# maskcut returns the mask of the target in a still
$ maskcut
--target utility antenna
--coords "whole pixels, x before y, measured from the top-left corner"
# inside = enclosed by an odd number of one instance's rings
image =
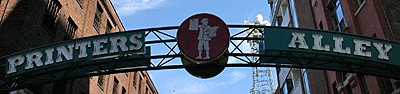
[[[253,83],[252,88],[250,91],[251,94],[272,94],[274,91],[273,86],[273,79],[270,68],[265,67],[253,67]],[[247,25],[254,25],[271,26],[271,25],[268,21],[264,20],[262,15],[260,14],[258,14],[255,18],[253,23],[250,22],[246,20],[244,20],[244,23]],[[259,31],[264,29],[262,28],[257,28],[255,29],[249,29],[247,32],[248,37],[255,38],[262,38],[263,36],[261,31]],[[258,40],[248,40],[247,43],[249,43],[251,48],[251,52],[257,54],[259,53],[259,46],[262,41]],[[259,63],[259,57],[255,56],[252,59],[252,63]]]

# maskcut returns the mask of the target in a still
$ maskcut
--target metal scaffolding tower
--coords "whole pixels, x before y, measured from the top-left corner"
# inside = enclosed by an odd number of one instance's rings
[[[273,79],[270,68],[264,67],[253,67],[253,83],[252,88],[250,91],[250,93],[255,94],[271,94],[274,92],[273,85]],[[269,21],[263,20],[263,16],[260,14],[259,14],[255,17],[254,22],[255,23],[252,23],[246,20],[243,22],[247,25],[259,25],[268,26],[272,25],[268,22]],[[249,43],[252,51],[251,52],[255,54],[258,54],[259,52],[259,46],[262,41],[258,40],[248,40],[247,42]],[[261,38],[263,37],[262,32],[259,31],[263,29],[264,28],[259,28],[261,29],[254,30],[253,32],[249,32],[252,30],[248,30],[247,35],[249,37]],[[255,56],[252,58],[252,62],[255,63],[259,63],[258,60],[260,58]]]

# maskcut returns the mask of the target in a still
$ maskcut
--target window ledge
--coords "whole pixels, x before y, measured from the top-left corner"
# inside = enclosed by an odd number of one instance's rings
[[[82,10],[83,8],[82,4],[84,3],[80,2],[80,0],[76,0],[76,1]]]
[[[96,28],[95,24],[94,26],[93,24],[93,28],[96,34],[97,32],[97,35],[100,35],[100,31],[97,29]]]
[[[357,16],[361,10],[362,10],[365,5],[367,1],[364,1],[358,8],[354,15]]]
[[[99,84],[97,84],[98,87],[103,91],[104,91],[103,87]]]

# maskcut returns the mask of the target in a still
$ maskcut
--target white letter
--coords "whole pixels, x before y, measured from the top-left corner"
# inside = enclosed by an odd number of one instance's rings
[[[134,45],[130,45],[129,48],[129,50],[138,50],[142,48],[143,44],[143,42],[138,39],[141,39],[142,38],[142,34],[133,34],[132,36],[131,34],[129,41],[130,39],[130,42]]]
[[[314,45],[312,49],[315,50],[326,51],[330,51],[330,46],[329,45],[325,45],[323,48],[321,45],[321,41],[323,37],[322,35],[317,34],[313,34],[312,36],[314,40]]]
[[[103,44],[108,42],[108,39],[106,38],[102,38],[104,39],[98,39],[93,41],[94,48],[93,55],[98,55],[107,54],[108,52],[107,48],[102,48],[105,46]]]
[[[355,55],[363,56],[367,57],[371,57],[371,53],[370,51],[366,51],[366,46],[371,46],[370,42],[369,41],[359,40],[358,39],[354,39],[353,41],[355,45],[354,54]]]
[[[386,44],[385,43],[384,48],[382,43],[373,43],[373,44],[378,51],[379,52],[378,59],[382,59],[389,60],[389,56],[387,55],[390,50],[391,50],[392,46],[393,45],[388,44]]]
[[[118,36],[116,37],[112,37],[110,38],[111,44],[111,46],[110,53],[114,53],[119,51],[118,49],[118,45],[122,51],[128,51],[128,48],[126,44],[127,40],[128,39],[124,36]]]
[[[299,46],[299,48],[305,49],[308,49],[308,46],[304,38],[305,34],[304,33],[300,33],[292,32],[292,39],[288,46],[288,47],[292,48],[296,48],[297,47],[296,44],[297,43],[301,44]]]
[[[62,54],[64,56],[66,60],[72,60],[73,58],[73,53],[74,49],[73,51],[74,44],[69,44],[68,46],[68,50],[64,47],[66,46],[63,46],[57,47],[57,51],[58,51],[56,62],[62,62],[63,61]]]
[[[53,56],[54,48],[50,48],[52,49],[46,49],[45,52],[47,57],[46,58],[46,62],[45,60],[44,65],[54,64],[52,63],[54,63]]]
[[[347,46],[344,50],[342,46],[344,45],[342,45],[343,39],[344,38],[340,37],[333,36],[333,39],[335,43],[335,49],[334,47],[333,52],[342,53],[351,54],[350,48],[348,47]]]
[[[75,46],[75,49],[80,49],[80,54],[79,52],[78,58],[83,58],[88,56],[87,53],[86,49],[87,51],[87,47],[91,47],[90,42],[91,41],[86,41],[84,42],[80,42],[75,44],[76,48]]]
[[[7,59],[9,64],[7,72],[7,74],[9,74],[17,72],[16,66],[18,66],[24,63],[25,57],[21,55],[17,55],[19,56],[15,56]]]
[[[39,67],[43,65],[43,63],[41,59],[41,58],[43,54],[44,53],[38,52],[34,52],[26,54],[26,58],[27,60],[26,64],[25,69],[30,69],[34,67],[33,62],[35,62],[36,66]]]

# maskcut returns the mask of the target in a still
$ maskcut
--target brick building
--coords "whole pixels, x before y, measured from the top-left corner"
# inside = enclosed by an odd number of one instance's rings
[[[395,41],[400,41],[399,38],[398,32],[400,26],[395,24],[399,23],[398,22],[398,16],[400,12],[400,7],[395,4],[400,4],[399,0],[313,0],[313,6],[314,18],[315,25],[318,29],[331,30],[341,32],[349,33],[371,37],[375,37]],[[387,78],[366,75],[355,73],[351,73],[330,71],[326,71],[327,81],[328,88],[330,93],[352,94],[388,94],[390,93],[395,94],[399,93],[400,88],[400,82],[396,80],[392,80]]]
[[[396,0],[267,0],[271,8],[271,18],[273,26],[294,27],[303,28],[329,30],[332,31],[349,33],[371,37],[375,37],[388,40],[396,41],[400,41],[400,32],[399,34],[400,27],[399,23],[400,9],[399,5],[400,1]],[[278,94],[287,94],[289,93],[300,94],[304,93],[309,94],[359,94],[398,94],[400,91],[400,81],[381,77],[373,76],[356,73],[351,73],[335,71],[312,70],[308,69],[286,68],[277,68],[278,70],[279,86],[275,93]]]
[[[291,94],[289,93],[298,94],[326,94],[328,91],[327,85],[326,87],[325,71],[321,70],[306,69],[294,68],[279,68],[278,66],[277,70],[278,86],[276,90],[275,89],[275,94]],[[314,22],[311,20],[315,19],[310,15],[313,15],[312,7],[310,6],[311,2],[310,0],[268,0],[270,7],[272,13],[270,13],[271,25],[274,26],[289,27],[304,28],[311,29],[315,29]]]
[[[0,57],[28,49],[63,41],[73,39],[115,32],[120,32],[125,30],[110,0],[0,0]],[[56,82],[32,87],[17,91],[20,92],[42,94],[94,94],[109,94],[113,93],[130,94],[156,94],[158,93],[149,76],[146,71],[141,71],[139,72],[133,72],[96,76],[65,81]],[[0,71],[4,74],[4,64]],[[0,79],[4,79],[3,74]]]

